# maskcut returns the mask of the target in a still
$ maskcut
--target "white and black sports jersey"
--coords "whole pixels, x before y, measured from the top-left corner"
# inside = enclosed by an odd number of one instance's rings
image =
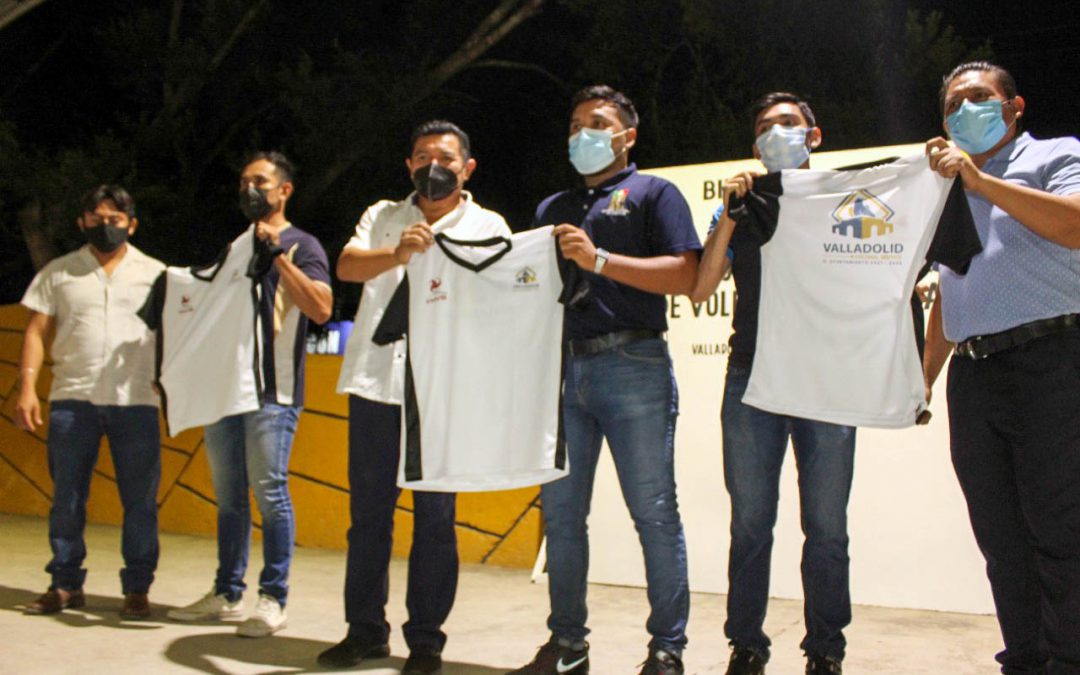
[[[921,358],[921,313],[915,321],[910,300],[916,283],[934,261],[963,272],[981,246],[960,181],[933,173],[921,154],[871,168],[851,171],[789,170],[755,179],[751,194],[732,208],[739,227],[761,244],[761,281],[757,339],[749,383],[743,403],[770,412],[852,426],[903,427],[913,425],[926,406]]]
[[[189,428],[213,423],[227,416],[259,409],[263,385],[260,369],[261,333],[258,329],[260,287],[254,263],[254,229],[250,228],[224,249],[216,261],[205,267],[169,267],[162,273],[140,315],[157,333],[157,381],[169,435],[175,435]]]
[[[556,243],[550,226],[518,234],[479,241],[459,241],[438,233],[435,246],[411,259],[405,276],[376,331],[374,341],[384,345],[408,332],[399,486],[416,490],[456,492],[512,489],[545,483],[568,475],[568,468],[561,430],[561,400],[563,307],[559,304],[564,290]]]

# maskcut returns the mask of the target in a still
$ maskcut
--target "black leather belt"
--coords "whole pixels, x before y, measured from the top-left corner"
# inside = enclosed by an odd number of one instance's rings
[[[641,340],[661,338],[663,334],[658,331],[638,329],[630,329],[604,334],[591,338],[573,339],[569,340],[569,351],[574,356],[583,356],[595,354],[622,345]]]
[[[1053,334],[1077,329],[1080,325],[1080,314],[1069,314],[1028,323],[997,333],[973,337],[956,345],[955,351],[957,355],[975,360],[983,359],[994,354],[1026,343],[1032,340]]]

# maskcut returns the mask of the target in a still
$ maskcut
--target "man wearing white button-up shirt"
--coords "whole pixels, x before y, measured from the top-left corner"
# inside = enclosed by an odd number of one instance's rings
[[[160,436],[154,379],[154,344],[149,330],[136,314],[165,265],[126,242],[137,226],[132,197],[120,186],[101,185],[84,196],[78,225],[90,243],[49,263],[34,278],[21,303],[30,310],[20,362],[20,390],[16,411],[16,425],[31,432],[44,423],[35,385],[44,359],[45,336],[56,327],[50,352],[53,360],[47,452],[54,493],[49,519],[49,537],[53,556],[46,569],[53,578],[48,591],[27,607],[27,614],[48,614],[83,605],[86,500],[103,433],[108,439],[124,514],[122,544],[124,567],[120,573],[124,598],[122,618],[144,618],[150,613],[147,595],[156,568],[158,549],[156,498],[160,474]]]
[[[349,667],[365,659],[387,657],[389,629],[385,616],[395,503],[400,492],[396,485],[405,363],[405,340],[378,347],[371,338],[412,256],[430,248],[435,233],[448,232],[458,239],[480,239],[511,234],[502,216],[477,205],[463,187],[476,167],[466,133],[448,121],[429,121],[414,129],[407,166],[416,190],[402,201],[381,200],[364,211],[355,233],[337,261],[337,275],[343,281],[364,283],[354,329],[346,350],[337,392],[349,394],[349,469],[351,508],[344,607],[350,631],[343,641],[319,655],[319,663],[328,667]],[[414,492],[414,525],[406,603],[410,619],[402,629],[411,654],[402,671],[413,675],[438,672],[446,636],[440,629],[452,606],[457,585],[458,563],[454,524],[455,494]]]

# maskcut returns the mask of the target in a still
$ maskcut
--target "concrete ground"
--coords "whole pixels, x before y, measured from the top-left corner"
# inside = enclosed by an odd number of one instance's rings
[[[232,626],[217,623],[179,624],[166,620],[165,609],[195,600],[209,589],[215,567],[215,543],[210,539],[163,533],[161,562],[151,596],[154,612],[150,621],[119,621],[119,528],[95,525],[88,527],[87,607],[47,617],[23,615],[20,608],[46,589],[49,579],[42,570],[49,557],[46,520],[0,514],[0,673],[56,673],[103,674],[193,672],[240,674],[318,672],[315,655],[344,636],[342,601],[344,554],[339,551],[298,549],[293,563],[288,627],[274,637],[258,640],[238,638]],[[1001,646],[994,617],[858,606],[847,634],[849,646],[845,672],[878,674],[948,673],[952,675],[996,672],[993,655]],[[494,675],[527,662],[545,639],[546,587],[530,583],[528,571],[464,565],[454,610],[445,629],[450,637],[445,653],[445,675]],[[595,585],[589,589],[592,674],[633,674],[645,656],[647,604],[643,590]],[[694,594],[689,629],[691,644],[684,656],[688,673],[724,673],[728,652],[723,636],[724,596]],[[801,674],[804,662],[797,646],[803,635],[801,602],[772,600],[766,627],[774,642],[769,675]],[[360,670],[370,675],[396,674],[407,652],[398,628],[405,619],[404,598],[405,564],[393,562],[388,617],[393,627],[392,658],[365,663]],[[256,549],[248,579],[249,588],[256,583],[261,557]]]

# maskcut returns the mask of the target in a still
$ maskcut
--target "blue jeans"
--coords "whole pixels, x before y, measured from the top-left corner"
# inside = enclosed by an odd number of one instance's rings
[[[345,610],[350,634],[372,643],[386,643],[390,633],[385,610],[388,597],[388,572],[392,549],[395,507],[400,491],[397,485],[398,460],[400,451],[401,406],[381,403],[351,395],[349,399],[349,472],[351,524],[349,529],[345,589]],[[406,597],[408,620],[403,627],[404,637],[411,651],[442,651],[447,638],[441,628],[453,606],[458,580],[459,565],[455,525],[456,494],[415,491],[413,495],[413,530],[409,561]]]
[[[52,575],[52,588],[71,590],[82,589],[87,571],[81,567],[86,555],[84,536],[87,498],[102,436],[108,439],[123,510],[122,551],[125,566],[120,573],[123,593],[146,593],[153,581],[159,554],[156,498],[160,480],[161,456],[158,412],[156,406],[101,406],[78,400],[59,400],[51,403],[47,447],[49,471],[54,485],[53,503],[49,515],[49,537],[53,556],[45,570]]]
[[[587,636],[586,588],[589,554],[586,520],[589,512],[595,473],[603,438],[608,440],[623,496],[635,525],[644,554],[648,598],[651,610],[646,626],[651,636],[650,647],[680,654],[687,641],[685,633],[689,608],[685,538],[677,504],[674,471],[674,438],[678,404],[676,385],[666,343],[661,339],[641,340],[589,356],[567,357],[564,386],[563,423],[570,469],[569,476],[542,486],[541,493],[547,540],[547,563],[551,612],[547,624],[555,638],[577,641]]]
[[[262,520],[264,566],[259,579],[260,593],[275,597],[284,607],[288,591],[288,577],[295,537],[295,520],[288,488],[288,464],[300,408],[264,403],[261,409],[245,414],[229,416],[205,428],[205,441],[218,507],[218,567],[215,583],[216,592],[236,601],[246,588],[244,581],[250,546],[251,520],[248,492],[252,487]]]
[[[846,510],[852,481],[855,440],[855,428],[764,412],[741,402],[749,379],[749,371],[735,367],[728,370],[723,400],[722,422],[725,483],[731,499],[732,510],[729,585],[725,633],[732,645],[751,650],[768,660],[770,641],[763,631],[768,599],[773,529],[776,521],[780,476],[789,436],[794,448],[797,467],[802,531],[805,536],[801,567],[805,603],[804,616],[807,633],[800,646],[808,654],[844,658],[846,643],[842,630],[851,621],[847,520]]]

